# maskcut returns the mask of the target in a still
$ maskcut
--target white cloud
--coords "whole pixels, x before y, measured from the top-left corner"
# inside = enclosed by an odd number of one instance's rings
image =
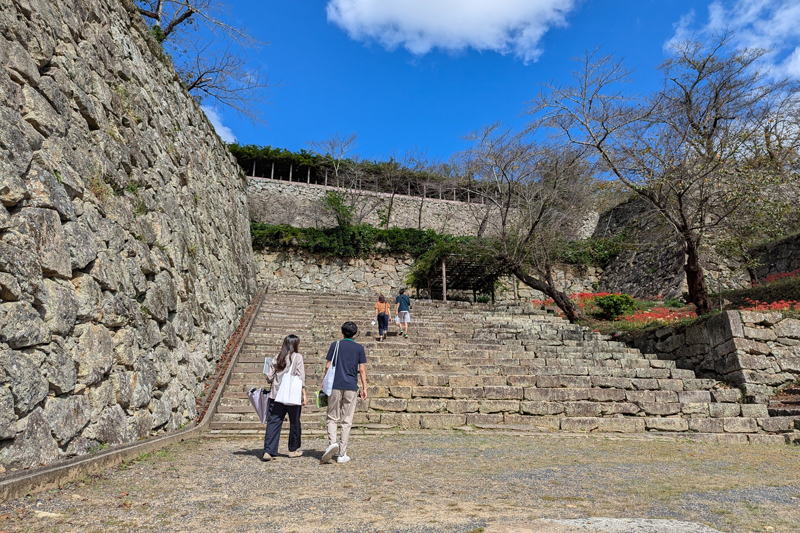
[[[667,44],[693,37],[706,38],[727,30],[735,31],[734,44],[741,48],[762,48],[771,50],[765,57],[765,66],[769,68],[775,77],[790,77],[800,79],[800,3],[796,0],[714,0],[708,7],[708,20],[705,25],[697,27],[694,11],[684,15],[676,25],[675,34]]]
[[[580,0],[329,0],[327,7],[328,20],[343,28],[351,38],[364,41],[375,40],[388,49],[403,47],[415,54],[424,54],[435,48],[454,51],[468,48],[514,54],[525,61],[535,61],[542,53],[538,43],[550,27],[565,25],[567,15]]]
[[[236,137],[231,129],[223,124],[221,114],[213,107],[203,105],[201,108],[204,112],[216,131],[220,138],[227,143],[231,143],[236,142]]]

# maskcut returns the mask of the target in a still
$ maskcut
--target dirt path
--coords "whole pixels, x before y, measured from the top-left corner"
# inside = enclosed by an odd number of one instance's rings
[[[428,432],[351,437],[350,464],[317,464],[326,443],[322,438],[305,437],[305,457],[263,463],[258,460],[259,439],[202,439],[175,446],[56,491],[0,504],[0,531],[238,531],[332,532],[357,531],[460,532],[525,531],[540,518],[563,519],[598,517],[667,519],[696,522],[729,532],[796,532],[800,527],[800,448],[784,446],[722,446],[640,436],[630,437],[498,434],[494,433]]]

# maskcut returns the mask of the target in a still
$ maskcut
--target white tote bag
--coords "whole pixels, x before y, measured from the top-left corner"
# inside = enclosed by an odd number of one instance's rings
[[[324,377],[322,386],[322,390],[326,395],[330,396],[333,389],[333,385],[336,369],[336,365],[338,356],[339,346],[339,342],[337,340],[333,356],[332,357],[331,364],[328,371]]]
[[[294,375],[295,365],[297,358],[293,356],[293,360],[288,371],[282,378],[280,387],[276,395],[275,401],[287,405],[301,405],[302,401],[302,396],[303,380],[298,376]]]

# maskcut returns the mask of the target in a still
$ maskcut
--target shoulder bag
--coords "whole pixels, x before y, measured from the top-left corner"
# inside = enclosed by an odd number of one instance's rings
[[[336,370],[336,365],[338,357],[339,345],[340,341],[337,341],[331,361],[331,364],[328,370],[323,379],[322,390],[325,394],[329,396],[332,392],[334,379]]]
[[[287,405],[301,405],[302,401],[302,396],[303,380],[298,376],[294,375],[295,365],[298,357],[293,357],[292,363],[288,371],[282,378],[280,387],[276,395],[275,401]]]

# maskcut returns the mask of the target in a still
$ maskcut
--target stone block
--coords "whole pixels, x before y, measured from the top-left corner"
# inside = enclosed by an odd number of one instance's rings
[[[404,386],[389,386],[388,389],[391,396],[395,398],[399,398],[408,399],[412,397],[412,387]]]
[[[751,339],[759,341],[773,341],[777,339],[777,336],[773,330],[768,328],[759,328],[744,326],[744,333],[745,337]]]
[[[523,414],[528,415],[542,416],[547,415],[556,415],[564,413],[564,403],[559,402],[524,401],[520,403],[520,409]]]
[[[479,412],[484,413],[514,412],[520,412],[520,401],[516,400],[485,400],[480,402]]]
[[[77,395],[64,398],[48,398],[43,413],[44,417],[47,421],[53,435],[61,446],[65,445],[89,423],[91,412],[88,397]]]
[[[645,379],[635,378],[631,379],[631,383],[634,389],[641,390],[655,390],[659,389],[658,381],[655,379]],[[669,371],[667,370],[667,374],[669,375]]]
[[[641,410],[639,406],[635,404],[626,402],[616,402],[612,403],[602,403],[602,413],[604,416],[619,415],[637,415]]]
[[[781,433],[793,431],[795,422],[794,417],[771,417],[767,418],[759,418],[756,420],[758,425],[765,431],[771,433]]]
[[[456,427],[465,425],[467,422],[467,415],[461,414],[422,414],[420,417],[420,427],[427,429],[439,429]]]
[[[560,424],[561,418],[549,416],[532,416],[508,413],[504,414],[504,424],[511,425],[530,426],[533,428],[555,431],[560,429]]]
[[[483,380],[481,376],[449,376],[449,386],[453,388],[462,388],[483,387]]]
[[[752,434],[747,436],[748,438],[748,442],[752,444],[763,445],[783,445],[787,444],[786,436],[782,435],[772,435],[756,434]]]
[[[681,413],[690,416],[709,417],[709,403],[681,403]]]
[[[720,389],[718,390],[712,390],[711,392],[712,398],[714,402],[737,402],[741,401],[742,395],[740,389]]]
[[[692,431],[703,433],[722,433],[724,430],[724,423],[722,418],[693,418],[688,420],[689,428]]]
[[[452,389],[452,397],[458,399],[478,399],[484,397],[484,389],[481,387],[456,387]]]
[[[533,375],[510,375],[507,379],[508,384],[515,387],[536,387],[537,383],[537,376]]]
[[[25,352],[8,350],[0,351],[0,382],[9,387],[13,398],[13,407],[17,416],[22,417],[34,410],[39,403],[47,397],[48,389],[48,381],[39,370],[45,355],[36,351]],[[11,414],[4,417],[9,418]]]
[[[394,398],[371,398],[369,401],[369,405],[370,409],[385,411],[400,412],[405,411],[410,400]]]
[[[635,402],[647,415],[656,416],[666,416],[678,414],[681,412],[681,404],[677,402],[655,403],[657,402]]]
[[[466,425],[496,425],[504,423],[504,414],[493,414],[471,413],[466,415]]]
[[[702,324],[700,325],[691,327],[686,329],[685,336],[685,341],[687,345],[702,345],[706,346],[710,343],[710,338],[706,325]]]
[[[660,390],[677,391],[675,392],[684,390],[683,381],[679,379],[658,379],[658,387]]]
[[[721,445],[744,445],[749,443],[749,435],[745,434],[728,433],[716,434],[717,439],[717,443]]]
[[[551,375],[553,376],[538,376],[537,381],[537,387],[542,388],[587,388],[591,387],[591,377],[585,376]]]
[[[420,427],[420,415],[411,413],[381,413],[380,418],[380,424],[407,429],[416,429]]]
[[[766,405],[760,404],[741,404],[741,416],[748,418],[765,418],[769,417],[769,413]]]
[[[37,302],[46,326],[52,334],[65,337],[71,332],[76,320],[78,309],[78,302],[72,285],[68,282],[49,279],[44,279],[37,293]]]
[[[478,412],[480,404],[478,400],[447,400],[446,405],[446,410],[450,413],[456,414],[471,413]]]
[[[51,430],[44,416],[41,408],[37,407],[32,413],[18,422],[19,433],[17,433],[11,445],[7,445],[0,452],[0,461],[7,468],[14,468],[18,469],[31,468],[44,464],[52,463],[61,457],[61,453],[55,440],[51,435]]]
[[[564,412],[567,417],[597,417],[601,415],[602,411],[602,404],[595,402],[580,401],[576,402],[564,402]]]
[[[432,413],[443,412],[446,410],[446,400],[440,399],[412,399],[407,401],[406,412]]]
[[[778,337],[793,339],[800,339],[800,320],[792,318],[788,318],[781,321],[775,326],[774,331]]]
[[[678,396],[676,392],[672,391],[626,391],[626,397],[627,401],[639,403],[674,403],[678,402]]]
[[[642,418],[634,417],[617,417],[615,418],[602,418],[598,419],[598,430],[602,432],[627,433],[637,433],[645,431],[645,423]]]
[[[536,401],[572,401],[587,400],[589,397],[589,389],[550,389],[524,388],[524,396],[525,400]]]
[[[593,388],[589,390],[589,399],[596,402],[623,402],[626,398],[625,390],[606,388]]]
[[[661,340],[656,345],[656,349],[658,352],[671,353],[686,344],[684,333],[675,333]]]
[[[592,376],[592,386],[595,387],[609,388],[624,389],[632,389],[633,386],[630,378],[615,377],[609,376],[596,376]]]
[[[677,418],[645,418],[644,423],[648,431],[682,432],[689,431],[689,422],[687,419]]]
[[[781,371],[784,372],[800,373],[800,356],[782,356],[780,357],[776,357],[778,363]],[[772,349],[775,351],[775,348]]]
[[[754,433],[758,432],[758,426],[756,420],[752,418],[743,418],[740,417],[736,418],[722,418],[723,426],[725,433]]]
[[[20,233],[31,238],[35,244],[43,275],[71,280],[72,270],[70,256],[66,238],[61,223],[59,215],[55,210],[30,207],[25,207],[14,218],[14,229]]]
[[[0,342],[5,342],[10,348],[21,348],[50,342],[50,331],[34,307],[27,300],[17,302],[8,302],[0,304]]]
[[[681,403],[707,403],[711,402],[711,395],[709,391],[677,391],[678,401]]]
[[[741,414],[740,405],[737,403],[711,403],[708,405],[709,411],[709,415],[714,418],[727,418],[736,417]]]
[[[568,417],[560,419],[560,429],[564,431],[579,432],[588,432],[597,430],[599,426],[599,422],[601,419],[592,417],[590,418]]]
[[[417,398],[453,398],[453,389],[446,387],[421,386],[412,388],[412,397]]]
[[[443,374],[424,374],[419,376],[419,382],[421,386],[444,387],[449,387],[450,376]]]
[[[523,398],[523,387],[513,387],[505,386],[507,387],[486,386],[484,388],[485,398],[496,400],[509,400],[513,399],[520,400]]]

